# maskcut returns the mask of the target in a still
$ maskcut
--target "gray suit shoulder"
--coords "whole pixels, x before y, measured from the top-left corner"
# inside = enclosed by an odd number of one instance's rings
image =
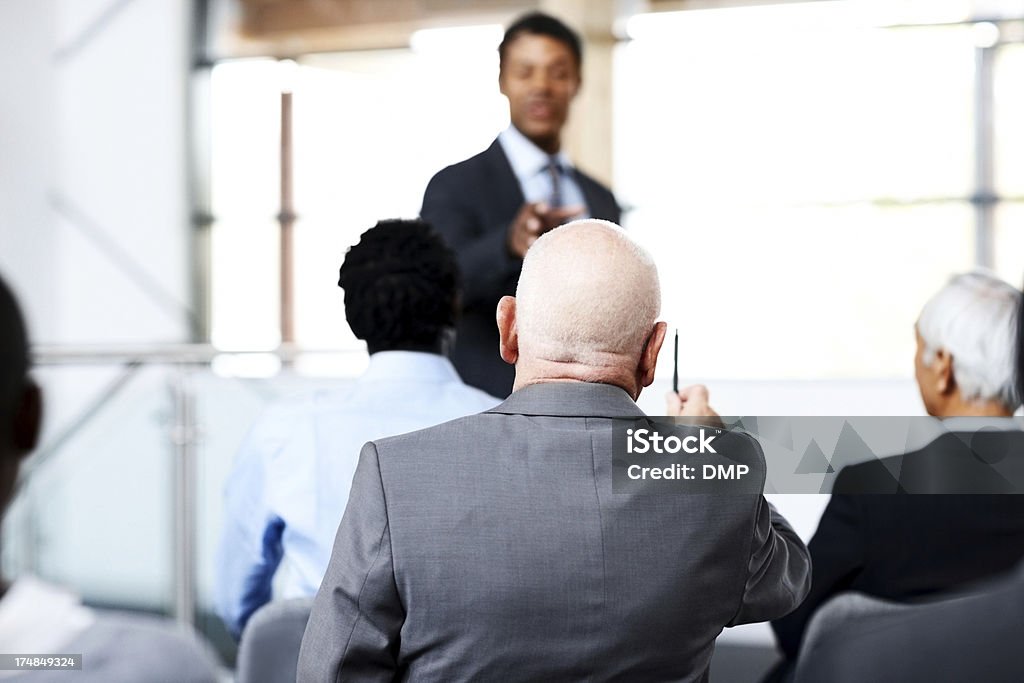
[[[376,440],[372,442],[376,449],[379,457],[389,457],[428,452],[433,452],[432,445],[438,445],[442,452],[461,439],[469,437],[479,440],[485,425],[496,427],[502,422],[499,415],[482,412],[477,414],[461,417],[420,430]],[[481,391],[483,396],[493,400],[489,395]],[[494,403],[487,408],[494,407]]]

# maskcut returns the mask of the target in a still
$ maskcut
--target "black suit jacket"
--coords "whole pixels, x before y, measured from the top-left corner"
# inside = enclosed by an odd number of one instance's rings
[[[498,397],[505,397],[510,393],[514,377],[514,368],[501,360],[498,350],[498,334],[495,317],[497,303],[502,296],[514,294],[523,262],[507,251],[507,234],[509,225],[525,201],[519,182],[499,142],[495,140],[486,151],[442,170],[430,180],[424,195],[421,217],[433,225],[456,252],[463,279],[462,316],[457,329],[458,335],[451,359],[465,382]],[[598,182],[575,169],[574,177],[584,195],[590,216],[619,223],[621,219],[621,211],[612,193]]]
[[[840,592],[851,590],[893,600],[907,600],[950,589],[1012,568],[1024,555],[1024,495],[904,495],[895,491],[930,491],[1001,490],[989,467],[978,458],[993,460],[993,449],[1002,448],[1007,461],[1024,461],[1024,436],[1019,431],[999,434],[944,434],[919,451],[846,467],[838,475],[832,496],[809,546],[812,558],[812,588],[807,598],[793,613],[771,623],[785,657],[795,659],[806,626],[818,607]],[[850,495],[853,491],[884,491],[888,486],[895,493],[888,495]],[[890,472],[899,472],[899,480]]]

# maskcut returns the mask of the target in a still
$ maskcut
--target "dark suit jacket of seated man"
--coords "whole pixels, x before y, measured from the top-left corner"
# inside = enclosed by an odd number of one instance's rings
[[[946,433],[919,451],[845,467],[837,478],[830,501],[809,546],[813,560],[813,580],[810,594],[795,611],[771,624],[785,657],[795,659],[807,626],[817,609],[840,592],[855,591],[891,600],[910,601],[968,584],[1008,570],[1024,558],[1024,495],[1007,494],[1008,481],[986,466],[971,443],[971,433]],[[1024,433],[1008,431],[1002,434],[980,434],[986,446],[1001,446],[1007,456],[1024,464]],[[902,472],[898,480],[890,472]]]
[[[500,297],[513,294],[521,270],[523,253],[533,238],[574,216],[588,216],[620,223],[622,213],[612,193],[602,184],[575,168],[561,149],[561,132],[580,83],[581,55],[579,37],[557,19],[536,13],[526,16],[509,27],[501,47],[500,87],[509,100],[511,125],[483,152],[438,172],[427,185],[420,215],[437,229],[456,252],[463,277],[463,310],[451,359],[465,382],[502,399],[510,393],[515,371],[498,357],[498,335],[495,323],[495,308]]]
[[[651,382],[666,323],[656,322],[661,303],[653,261],[615,225],[583,220],[543,236],[528,253],[516,298],[505,297],[498,308],[503,358],[516,364],[516,391],[501,405],[485,413],[364,446],[326,576],[317,595],[302,646],[298,679],[304,683],[341,680],[504,681],[705,681],[715,639],[725,626],[778,617],[794,608],[808,591],[809,565],[806,547],[761,495],[612,493],[612,417],[642,417],[634,399]]]

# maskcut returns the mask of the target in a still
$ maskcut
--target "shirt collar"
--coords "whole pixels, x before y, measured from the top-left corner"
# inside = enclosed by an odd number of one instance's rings
[[[969,434],[983,429],[1001,431],[1015,431],[1024,430],[1024,422],[1021,418],[991,417],[958,417],[942,418],[930,417],[913,418],[908,421],[908,431],[906,439],[906,452],[921,450],[933,441],[949,433],[964,433]]]
[[[493,413],[544,416],[626,418],[643,418],[644,414],[623,388],[608,384],[583,382],[545,382],[526,386],[512,393],[502,404],[486,412]]]
[[[368,370],[359,378],[359,382],[371,382],[397,380],[409,382],[441,383],[462,381],[451,362],[443,356],[435,353],[407,351],[381,351],[370,355]]]
[[[550,156],[538,147],[512,124],[499,134],[498,139],[514,173],[521,183],[547,168]],[[573,168],[572,164],[565,152],[560,150],[555,156],[559,164],[565,171]]]
[[[1020,431],[1024,425],[1020,417],[977,417],[955,416],[941,420],[942,427],[946,430],[952,432],[972,432],[984,429],[1000,431]]]

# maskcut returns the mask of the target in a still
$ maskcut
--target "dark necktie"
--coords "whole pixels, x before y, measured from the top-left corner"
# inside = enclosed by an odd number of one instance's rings
[[[549,203],[552,208],[557,208],[562,206],[563,202],[561,186],[561,168],[558,160],[556,156],[550,156],[547,167],[550,175],[552,190]]]

